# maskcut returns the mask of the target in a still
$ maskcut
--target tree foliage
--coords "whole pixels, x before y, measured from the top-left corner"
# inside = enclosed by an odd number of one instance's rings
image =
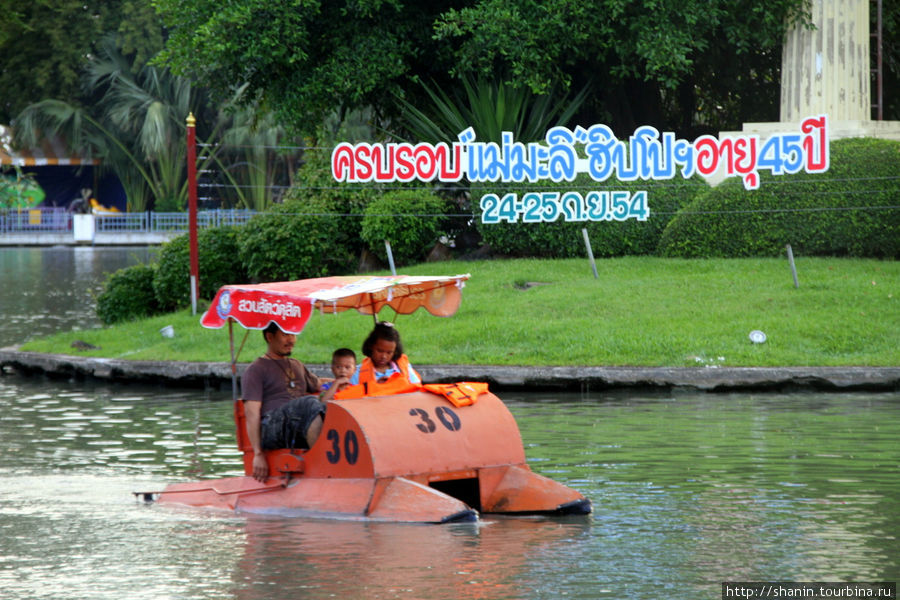
[[[402,93],[405,75],[416,69],[422,59],[433,60],[436,49],[431,37],[431,24],[439,13],[442,3],[405,4],[399,0],[356,0],[325,2],[314,0],[243,0],[225,3],[214,0],[198,0],[187,6],[179,0],[158,0],[156,4],[166,23],[171,24],[171,35],[162,58],[179,73],[187,75],[225,95],[232,85],[247,82],[289,125],[312,134],[331,110],[371,105],[380,110],[388,105],[392,93]]]
[[[592,121],[605,120],[620,134],[630,133],[635,126],[646,123],[682,131],[699,121],[714,128],[741,124],[735,111],[724,114],[730,95],[743,89],[747,82],[733,78],[742,74],[746,78],[775,84],[766,91],[774,100],[775,114],[762,115],[760,120],[777,120],[780,48],[786,23],[806,22],[806,0],[774,0],[764,4],[747,0],[646,0],[634,2],[615,0],[534,2],[530,0],[482,0],[462,9],[447,11],[436,24],[437,37],[456,46],[454,71],[505,72],[513,83],[526,85],[535,91],[544,91],[553,82],[576,86],[595,80],[594,104],[588,106]],[[759,98],[744,96],[745,104],[771,111],[772,106],[759,106]],[[730,77],[723,77],[722,68],[727,66]]]
[[[191,113],[197,116],[197,141],[217,141],[231,121],[227,104],[217,107],[210,103],[204,90],[196,88],[188,79],[174,75],[167,69],[150,65],[138,65],[120,52],[116,36],[107,36],[99,46],[97,55],[87,62],[83,84],[95,101],[85,108],[60,99],[48,99],[28,106],[19,113],[16,125],[16,141],[25,147],[36,145],[43,133],[61,134],[73,150],[100,156],[118,175],[126,191],[129,211],[140,211],[152,207],[159,211],[183,210],[187,200],[186,167],[186,116]],[[217,146],[207,152],[199,164],[201,170],[216,161],[221,149]]]
[[[883,116],[885,120],[900,120],[900,2],[893,1],[882,2],[882,43],[883,99]],[[870,9],[870,29],[873,33],[877,31],[877,11],[874,3]],[[878,50],[875,38],[872,38],[871,45],[873,68],[877,63]],[[873,81],[872,94],[873,104],[877,102],[877,88]]]
[[[158,0],[157,4],[172,33],[162,58],[181,73],[189,74],[224,93],[230,85],[245,81],[293,127],[312,133],[329,111],[371,105],[382,119],[401,113],[404,105],[397,97],[421,108],[432,102],[416,81],[429,81],[447,94],[467,75],[478,75],[540,94],[555,90],[561,94],[593,84],[592,100],[583,105],[578,115],[581,122],[608,122],[620,133],[630,133],[635,125],[647,123],[682,132],[691,129],[738,127],[743,118],[776,119],[781,44],[786,22],[806,22],[806,0],[773,0],[764,4],[750,0],[585,0],[579,1],[489,0],[410,3],[399,0],[240,0],[223,4],[212,0],[199,0],[186,7],[178,0]],[[760,103],[760,91],[775,100]]]
[[[0,0],[0,56],[0,87],[4,92],[0,105],[0,123],[10,123],[25,106],[46,99],[58,99],[77,106],[90,102],[82,96],[81,73],[89,57],[95,54],[103,34],[117,31],[123,34],[121,47],[124,53],[137,56],[142,62],[155,55],[163,46],[163,31],[160,21],[148,3],[136,0]]]

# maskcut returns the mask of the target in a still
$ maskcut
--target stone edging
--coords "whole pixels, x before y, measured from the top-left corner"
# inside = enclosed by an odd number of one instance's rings
[[[459,365],[415,365],[425,380],[434,382],[471,381],[486,381],[499,389],[570,390],[633,388],[692,388],[706,391],[773,390],[796,388],[839,391],[900,391],[900,367],[589,367],[538,367]],[[55,377],[96,378],[113,381],[128,381],[190,386],[220,386],[230,382],[231,375],[228,362],[189,362],[137,361],[18,351],[15,347],[0,349],[0,372],[15,371],[27,374],[37,373]],[[310,364],[310,370],[319,375],[330,375],[327,365]],[[247,365],[243,363],[238,365],[239,375]]]

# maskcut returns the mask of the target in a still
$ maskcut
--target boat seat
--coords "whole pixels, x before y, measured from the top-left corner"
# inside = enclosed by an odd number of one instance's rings
[[[283,475],[288,475],[294,473],[301,473],[305,470],[303,456],[307,450],[301,449],[290,449],[286,448],[264,451],[269,466],[269,470],[271,474],[279,473]],[[243,459],[246,475],[252,475],[253,449],[247,433],[243,399],[236,399],[234,403],[234,416],[236,428],[237,446],[239,450],[243,452]]]

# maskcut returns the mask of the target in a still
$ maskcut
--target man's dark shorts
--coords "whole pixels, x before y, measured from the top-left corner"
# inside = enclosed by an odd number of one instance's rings
[[[326,406],[314,394],[295,398],[286,404],[264,415],[261,424],[261,442],[264,450],[287,448],[293,448],[308,449],[309,447],[305,438],[306,431],[317,416],[325,416]]]

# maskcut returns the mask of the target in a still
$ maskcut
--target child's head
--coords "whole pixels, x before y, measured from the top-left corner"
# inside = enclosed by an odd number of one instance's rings
[[[378,322],[363,344],[362,349],[363,354],[371,359],[376,368],[382,369],[388,366],[391,361],[396,361],[404,353],[399,333],[393,324],[389,322]]]
[[[340,348],[333,352],[331,367],[332,372],[336,378],[347,377],[352,376],[356,369],[356,356],[353,350],[346,348]]]

